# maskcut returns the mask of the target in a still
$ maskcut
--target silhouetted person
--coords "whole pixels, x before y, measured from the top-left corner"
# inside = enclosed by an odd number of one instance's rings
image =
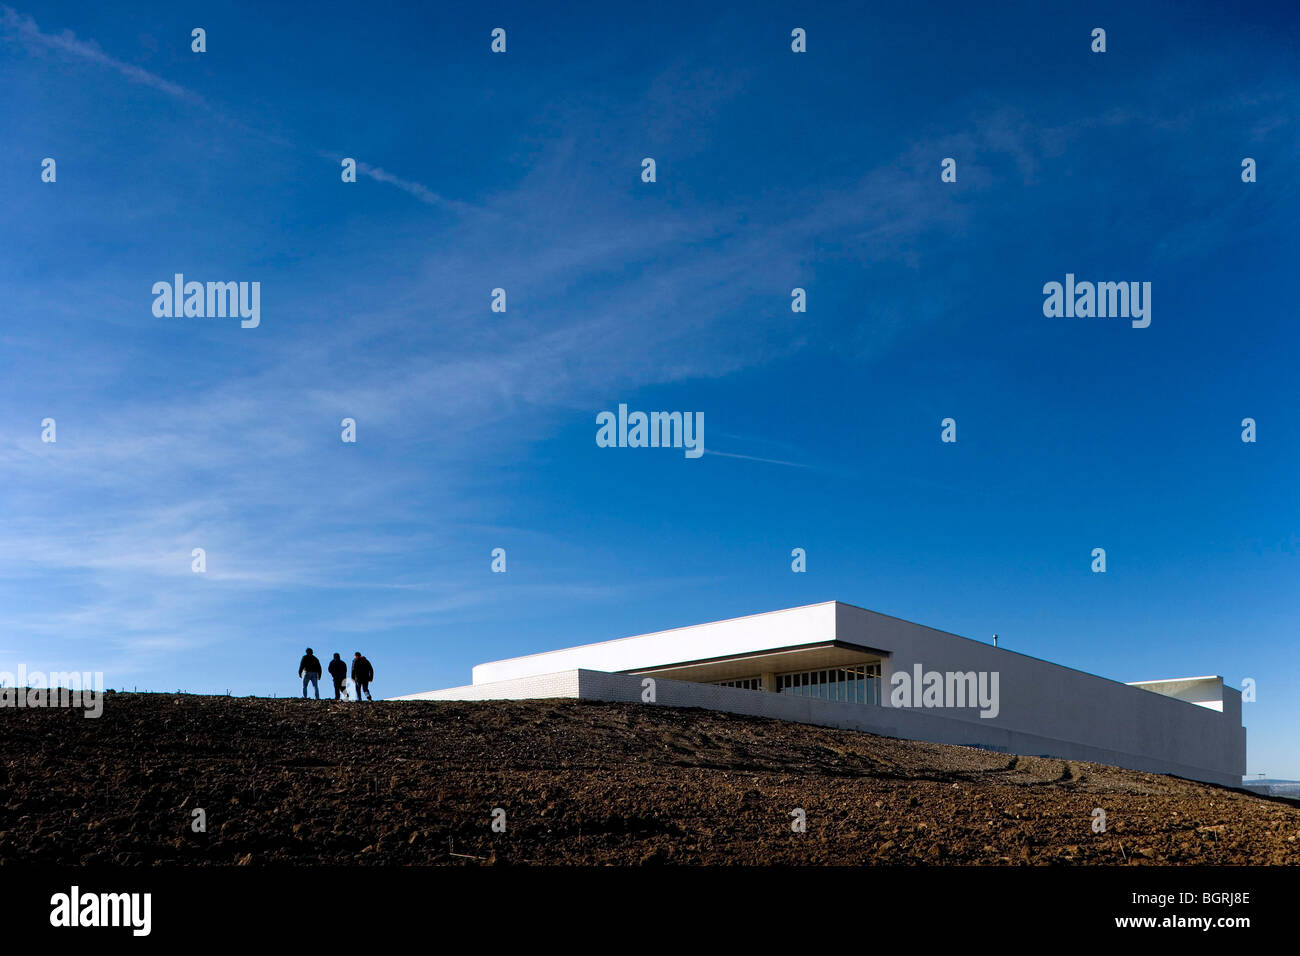
[[[373,679],[374,673],[372,665],[360,652],[355,652],[352,667],[351,675],[356,687],[357,702],[361,700],[363,692],[368,700],[373,700],[369,690],[369,684]]]
[[[319,681],[322,671],[320,660],[314,656],[312,649],[308,647],[300,662],[299,675],[303,680],[303,689],[302,693],[303,699],[307,699],[307,691],[309,683],[313,685],[316,699],[320,700],[319,687]]]
[[[346,690],[345,683],[348,671],[346,663],[341,660],[340,654],[335,653],[332,660],[328,666],[328,671],[333,679],[334,685],[335,699],[346,699]]]

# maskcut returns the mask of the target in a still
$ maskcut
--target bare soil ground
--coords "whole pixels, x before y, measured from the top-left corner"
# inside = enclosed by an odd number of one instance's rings
[[[1088,763],[1002,754],[697,710],[573,701],[348,703],[156,694],[108,694],[99,720],[73,710],[0,708],[0,863],[103,864],[652,864],[1300,864],[1300,805],[1234,790]],[[1106,832],[1092,832],[1094,807],[1106,811]],[[493,808],[505,810],[506,832],[492,832]],[[193,810],[205,810],[207,832],[192,831]],[[791,830],[796,808],[806,813],[806,833]]]

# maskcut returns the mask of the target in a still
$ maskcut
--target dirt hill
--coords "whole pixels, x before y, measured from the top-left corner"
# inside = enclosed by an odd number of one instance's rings
[[[0,709],[0,862],[237,864],[732,863],[1140,864],[1145,863],[1300,864],[1300,805],[1234,790],[1081,762],[1016,756],[697,710],[573,701],[336,703],[153,694],[109,694],[99,720],[69,710]],[[506,833],[492,832],[493,808],[505,810]],[[1105,811],[1106,832],[1092,832],[1094,807]],[[195,809],[205,810],[207,832],[192,832]],[[806,833],[792,832],[796,808],[806,815]]]

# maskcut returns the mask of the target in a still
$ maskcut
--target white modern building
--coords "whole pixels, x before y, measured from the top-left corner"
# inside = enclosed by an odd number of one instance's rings
[[[1121,683],[854,606],[833,601],[475,665],[471,685],[410,695],[403,700],[479,700],[565,697],[711,709],[1010,753],[1088,761],[1239,787],[1246,767],[1245,730],[1241,724],[1241,694],[1216,676]]]

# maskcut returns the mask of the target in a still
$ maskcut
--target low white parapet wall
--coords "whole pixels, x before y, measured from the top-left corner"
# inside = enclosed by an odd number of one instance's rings
[[[580,698],[579,670],[568,670],[550,674],[430,691],[390,698],[394,700],[461,700],[474,701],[508,699],[513,700],[559,698]]]
[[[980,748],[1019,755],[1086,761],[1140,771],[1175,775],[1189,779],[1240,788],[1241,776],[1220,768],[1193,766],[1164,759],[1160,754],[1129,753],[1093,745],[1081,740],[1063,740],[999,727],[994,720],[976,722],[944,716],[939,711],[857,704],[657,678],[654,678],[654,706],[692,707],[865,732],[891,737]],[[568,698],[621,702],[643,703],[645,677],[579,669],[409,695],[398,700],[466,700]]]

